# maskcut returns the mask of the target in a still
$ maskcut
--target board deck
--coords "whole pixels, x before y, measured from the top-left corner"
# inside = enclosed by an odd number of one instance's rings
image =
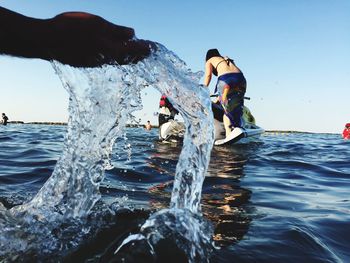
[[[231,144],[236,142],[241,139],[245,137],[245,134],[244,129],[240,128],[234,128],[231,132],[227,137],[223,139],[217,140],[214,143],[214,145],[220,145]]]
[[[243,138],[256,137],[260,136],[264,131],[263,129],[257,126],[253,126],[255,127],[247,128],[234,128],[227,138],[216,140],[214,143],[214,145],[228,145],[233,144],[239,141]]]

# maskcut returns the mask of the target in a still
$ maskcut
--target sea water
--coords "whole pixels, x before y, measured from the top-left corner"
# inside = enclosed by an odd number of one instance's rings
[[[203,215],[212,225],[214,229],[212,236],[217,248],[207,257],[210,262],[346,262],[350,259],[348,248],[350,244],[349,236],[350,208],[349,190],[350,184],[350,143],[342,139],[340,134],[276,133],[267,132],[258,141],[229,147],[214,147],[203,186],[201,203]],[[177,161],[181,151],[182,144],[164,144],[158,142],[158,130],[154,129],[149,132],[141,128],[127,128],[124,133],[128,139],[118,138],[111,155],[112,170],[107,170],[100,188],[101,199],[96,203],[88,217],[77,222],[67,222],[46,237],[33,236],[19,226],[2,246],[15,246],[9,242],[15,236],[21,236],[32,244],[24,244],[19,253],[1,254],[1,258],[10,261],[31,261],[41,256],[44,260],[57,259],[75,262],[105,262],[123,257],[131,261],[136,257],[153,260],[142,248],[129,250],[125,247],[120,248],[118,257],[114,253],[131,234],[138,234],[140,228],[154,212],[169,208]],[[11,125],[0,127],[0,199],[3,206],[0,219],[3,225],[6,210],[30,201],[51,175],[64,147],[65,126]],[[173,249],[173,242],[168,239],[157,251],[170,262],[183,259],[182,255]],[[59,243],[54,249],[42,250],[42,240],[53,245]],[[143,248],[151,249],[146,241]],[[5,236],[2,228],[1,239]]]
[[[267,132],[258,141],[229,147],[214,147],[203,186],[201,203],[203,216],[211,223],[214,229],[212,235],[216,248],[208,256],[209,262],[348,262],[350,258],[348,248],[350,244],[349,236],[350,208],[349,190],[350,184],[350,143],[342,139],[340,134],[276,133]],[[27,240],[27,244],[17,244],[18,253],[1,254],[1,258],[7,261],[31,261],[40,258],[44,261],[54,261],[58,258],[67,262],[105,262],[125,258],[130,262],[136,258],[152,263],[153,257],[148,243],[139,241],[138,247],[128,250],[126,245],[119,249],[119,255],[113,254],[131,234],[140,234],[140,228],[149,218],[150,214],[169,208],[176,166],[183,145],[158,143],[158,130],[154,129],[149,132],[141,128],[126,128],[125,133],[127,140],[123,137],[117,139],[111,155],[112,170],[107,170],[100,188],[101,198],[92,209],[88,217],[72,223],[68,220],[45,237],[35,236],[19,226],[2,246],[14,246],[10,241],[16,236]],[[11,125],[0,128],[0,199],[3,207],[0,217],[2,225],[7,210],[31,200],[51,175],[64,147],[65,126]],[[157,249],[158,259],[164,258],[171,262],[181,261],[184,257],[179,251],[174,249],[172,240],[168,239]],[[43,250],[43,241],[47,242],[47,250]],[[7,230],[12,225],[7,221]],[[5,236],[2,228],[1,239]]]

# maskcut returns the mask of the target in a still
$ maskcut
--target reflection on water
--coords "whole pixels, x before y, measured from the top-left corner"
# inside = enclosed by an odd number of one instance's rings
[[[213,223],[215,229],[213,238],[216,245],[221,247],[230,245],[242,239],[245,234],[249,229],[249,225],[252,219],[246,212],[245,206],[249,201],[251,195],[251,191],[240,187],[240,179],[245,176],[244,168],[251,155],[255,152],[261,143],[257,142],[252,142],[248,144],[240,144],[229,147],[220,147],[214,148],[211,155],[211,159],[204,183],[203,187],[202,202],[201,201],[203,215]],[[176,162],[181,149],[181,143],[168,143],[156,142],[151,156],[148,160],[148,166],[158,170],[158,172],[168,175],[174,175]],[[148,192],[151,194],[150,205],[152,209],[157,210],[167,207],[173,185],[173,180],[169,180],[149,188]]]

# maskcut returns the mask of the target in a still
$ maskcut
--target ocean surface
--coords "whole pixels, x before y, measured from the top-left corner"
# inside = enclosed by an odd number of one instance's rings
[[[215,249],[207,255],[208,262],[350,262],[350,141],[343,140],[339,134],[289,133],[271,133],[267,132],[259,140],[227,147],[214,147],[203,187],[201,204],[203,217],[213,226]],[[127,128],[124,136],[115,142],[111,158],[113,169],[107,170],[100,189],[101,198],[95,205],[90,215],[80,222],[68,222],[53,234],[60,244],[44,251],[38,243],[47,242],[54,237],[44,238],[28,236],[36,245],[22,249],[18,255],[0,255],[0,262],[30,262],[34,261],[55,262],[152,262],[145,250],[132,247],[125,251],[122,257],[114,255],[122,241],[132,233],[137,233],[139,228],[151,214],[169,206],[173,180],[182,144],[167,144],[158,142],[158,129],[147,131],[141,128]],[[25,125],[0,126],[0,203],[7,209],[31,200],[51,175],[62,150],[66,126]],[[185,256],[174,248],[172,242],[165,239],[158,253],[158,262],[186,262]]]

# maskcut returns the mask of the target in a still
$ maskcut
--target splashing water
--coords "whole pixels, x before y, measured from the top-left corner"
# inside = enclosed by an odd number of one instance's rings
[[[125,125],[132,112],[141,109],[141,89],[146,86],[152,86],[168,96],[170,100],[184,118],[186,129],[183,147],[177,166],[170,208],[155,213],[145,223],[137,239],[147,239],[150,245],[154,246],[165,236],[173,235],[176,243],[188,256],[190,260],[204,259],[210,245],[211,229],[200,215],[200,206],[201,190],[209,160],[214,136],[213,131],[211,104],[207,90],[197,85],[202,73],[192,73],[177,56],[159,44],[158,50],[150,57],[134,65],[106,65],[100,68],[75,68],[55,62],[51,62],[69,95],[69,118],[63,153],[57,163],[53,173],[35,197],[29,202],[8,210],[0,207],[0,228],[4,234],[0,239],[0,256],[14,255],[20,251],[27,251],[30,243],[43,243],[39,236],[48,235],[53,244],[35,245],[38,254],[44,247],[46,252],[62,246],[51,233],[53,229],[63,222],[86,217],[100,197],[99,186],[104,177],[104,169],[111,169],[110,157],[115,139],[122,136]],[[18,235],[19,230],[27,234]],[[132,242],[132,235],[127,241]],[[36,236],[32,239],[27,237]]]
[[[127,244],[133,244],[139,240],[146,240],[151,247],[151,251],[155,251],[154,246],[162,239],[171,237],[174,240],[177,247],[184,251],[190,261],[199,261],[203,262],[208,259],[208,254],[211,250],[212,246],[211,242],[212,230],[209,223],[202,218],[197,216],[200,211],[200,205],[201,191],[205,173],[208,166],[211,148],[213,141],[213,134],[211,104],[207,91],[198,86],[200,75],[193,74],[188,70],[183,62],[170,52],[166,52],[162,49],[165,54],[164,58],[158,58],[161,62],[161,66],[158,66],[154,75],[158,77],[158,83],[153,85],[162,93],[166,94],[184,118],[186,129],[183,146],[176,169],[174,184],[171,199],[170,209],[164,209],[152,215],[141,228],[140,234],[130,236],[116,251],[116,253]]]

